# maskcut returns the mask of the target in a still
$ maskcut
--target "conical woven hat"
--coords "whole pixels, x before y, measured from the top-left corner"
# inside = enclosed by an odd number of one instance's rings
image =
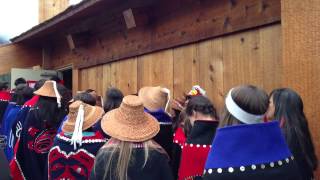
[[[134,142],[142,142],[153,138],[160,130],[160,126],[158,122],[154,117],[149,114],[144,112],[144,107],[141,100],[138,96],[128,95],[123,100],[119,108],[113,110],[108,112],[103,118],[101,122],[101,126],[103,131],[110,136],[123,141]]]
[[[54,83],[56,82],[52,81],[46,81],[41,88],[34,92],[34,94],[42,96],[57,98],[57,94],[55,92],[54,87]],[[57,92],[59,96],[61,95]]]
[[[88,104],[86,104],[80,101],[76,101],[71,104],[70,103],[69,110],[68,119],[65,121],[62,127],[62,131],[67,132],[73,132],[74,130],[75,125],[77,116],[78,115],[78,111],[81,104],[84,106],[84,118],[83,125],[82,129],[83,131],[89,128],[95,124],[102,116],[104,112],[104,110],[100,107],[96,106],[92,106]]]
[[[140,89],[138,95],[142,101],[144,106],[145,107],[149,110],[152,111],[156,111],[160,109],[166,110],[166,107],[169,100],[169,94],[168,89],[158,86],[156,87],[144,87]]]

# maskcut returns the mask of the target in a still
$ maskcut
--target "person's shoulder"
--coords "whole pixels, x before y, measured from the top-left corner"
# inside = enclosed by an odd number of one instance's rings
[[[169,163],[169,158],[168,154],[164,151],[159,150],[155,149],[154,149],[150,151],[150,159],[156,162],[159,161],[168,161]]]

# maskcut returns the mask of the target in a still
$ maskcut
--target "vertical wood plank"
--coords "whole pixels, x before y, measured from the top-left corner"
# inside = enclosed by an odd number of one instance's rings
[[[138,74],[139,88],[146,86],[160,86],[168,88],[172,93],[173,91],[173,50],[171,49],[146,55],[139,57],[138,58],[138,62],[139,70]]]
[[[224,90],[227,91],[231,88],[238,85],[245,84],[251,84],[256,85],[261,87],[263,84],[263,61],[259,57],[260,46],[259,39],[259,30],[252,30],[250,31],[228,36],[223,39],[223,49],[224,71]]]
[[[299,1],[281,0],[282,31],[283,55],[283,86],[287,86],[292,88],[298,92],[302,97],[304,104],[304,109],[306,113],[313,138],[313,141],[316,147],[318,158],[320,157],[320,112],[320,106],[319,99],[320,93],[319,89],[320,79],[320,65],[319,61],[320,53],[320,18],[319,20],[320,12],[320,4],[318,0]],[[320,179],[320,167],[318,170],[315,179]]]
[[[96,80],[97,82],[96,73],[96,67],[92,67],[87,70],[88,72],[88,78],[87,87],[84,89],[92,89],[96,90],[96,82],[97,84]]]
[[[111,84],[112,86],[120,89],[125,95],[138,93],[137,92],[137,58],[133,58],[122,61],[120,61],[111,63],[110,72],[111,70]]]
[[[103,73],[102,83],[102,87],[103,91],[102,89],[103,94],[101,95],[105,96],[105,93],[108,88],[111,87],[111,64],[105,64],[102,69]]]
[[[177,48],[173,49],[173,81],[174,97],[178,97],[182,95],[186,92],[194,85],[199,84],[200,60],[197,54],[197,47],[196,49],[197,44],[192,44],[194,45],[190,45]]]
[[[102,96],[104,95],[103,86],[103,66],[96,66],[95,69],[96,72],[95,73],[96,75],[94,81],[96,81],[96,83],[95,90],[96,90],[98,95]]]
[[[222,108],[224,100],[224,91],[223,86],[224,88],[223,79],[223,59],[222,38],[218,38],[216,39],[207,41],[199,43],[199,47],[200,70],[200,84],[206,91],[209,98],[211,99],[217,110]]]
[[[282,83],[282,73],[283,65],[282,67],[281,34],[281,26],[279,25],[272,25],[267,27],[259,29],[260,33],[260,58],[262,59],[263,63],[263,87],[267,92],[271,92],[274,88],[279,87],[281,87]]]

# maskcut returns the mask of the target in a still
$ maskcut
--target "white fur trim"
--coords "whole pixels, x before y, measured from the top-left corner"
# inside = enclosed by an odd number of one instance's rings
[[[61,97],[57,89],[57,86],[56,81],[52,81],[54,89],[55,94],[56,96],[57,102],[59,109],[61,106]]]
[[[162,88],[161,90],[166,93],[167,93],[167,100],[166,105],[164,110],[165,110],[166,113],[170,102],[170,90],[166,88]]]
[[[76,119],[76,121],[73,134],[72,135],[71,141],[71,145],[74,145],[74,149],[76,149],[77,148],[77,144],[82,145],[82,136],[83,138],[82,130],[84,118],[84,107],[82,103],[79,107],[78,112]]]

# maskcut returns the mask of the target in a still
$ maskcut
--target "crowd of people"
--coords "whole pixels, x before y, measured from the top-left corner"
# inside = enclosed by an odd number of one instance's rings
[[[302,98],[293,90],[288,88],[276,89],[268,95],[263,89],[250,85],[243,85],[232,88],[226,95],[223,109],[217,109],[207,96],[205,90],[198,85],[193,86],[191,90],[173,99],[169,89],[162,87],[143,87],[135,94],[124,96],[121,90],[114,87],[108,89],[103,100],[97,94],[95,90],[89,89],[78,93],[72,97],[72,93],[56,77],[49,80],[39,80],[32,89],[22,77],[15,81],[15,88],[9,91],[7,82],[0,82],[0,166],[1,172],[0,179],[19,179],[38,180],[52,179],[64,180],[81,179],[104,180],[186,180],[194,179],[215,180],[259,179],[274,180],[313,180],[318,163],[307,120],[304,113]]]

